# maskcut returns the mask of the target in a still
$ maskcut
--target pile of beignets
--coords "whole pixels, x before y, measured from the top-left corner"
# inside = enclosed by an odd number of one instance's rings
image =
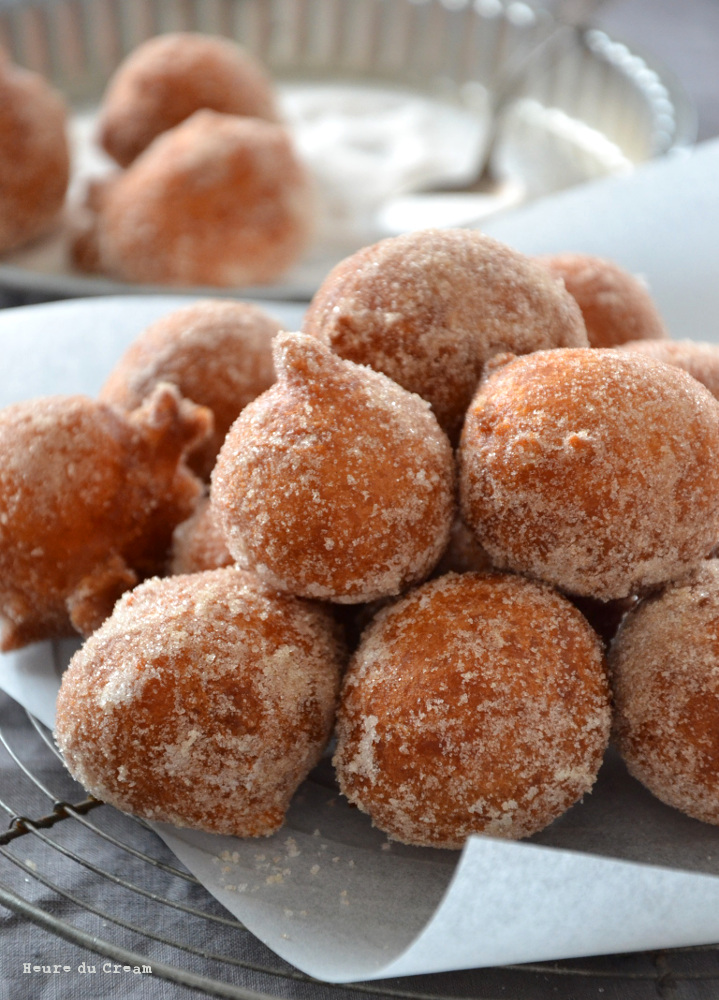
[[[297,153],[288,129],[282,123],[274,85],[265,68],[243,47],[225,38],[179,31],[150,38],[129,54],[110,80],[100,106],[96,142],[116,166],[114,170],[89,182],[79,204],[70,205],[63,221],[71,164],[65,101],[40,75],[15,67],[0,52],[0,253],[14,250],[65,224],[70,263],[77,269],[129,282],[192,286],[246,286],[272,282],[298,260],[313,238],[314,183]]]
[[[662,800],[706,821],[719,822],[719,567],[711,558],[719,537],[719,401],[684,368],[716,367],[719,348],[673,346],[643,283],[611,262],[583,255],[531,259],[475,230],[426,230],[383,241],[341,262],[318,289],[300,332],[288,332],[248,303],[203,301],[173,313],[144,331],[112,370],[98,398],[59,397],[10,406],[0,413],[0,597],[4,649],[77,630],[88,638],[62,677],[55,736],[70,771],[94,795],[140,816],[237,836],[268,835],[280,826],[294,791],[336,735],[333,759],[341,792],[391,837],[410,844],[459,849],[471,833],[517,838],[542,830],[591,790],[612,732],[631,772]]]

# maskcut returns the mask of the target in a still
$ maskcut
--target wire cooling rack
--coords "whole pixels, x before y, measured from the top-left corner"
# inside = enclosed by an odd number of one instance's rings
[[[707,1000],[719,996],[719,948],[698,948],[445,974],[335,987],[319,983],[284,963],[223,909],[179,863],[146,824],[88,797],[65,771],[49,731],[3,694],[0,698],[0,806],[9,823],[0,840],[0,916],[4,906],[26,930],[33,923],[48,933],[50,941],[62,939],[78,947],[87,965],[152,969],[152,980],[167,980],[205,995],[245,1000],[292,996],[322,1000],[367,996],[430,1000],[447,997],[477,1000],[567,998],[574,1000],[617,998],[624,1000]],[[15,963],[18,982],[25,984],[22,956]],[[332,777],[320,769],[309,780],[326,783]],[[34,963],[48,962],[35,952]]]

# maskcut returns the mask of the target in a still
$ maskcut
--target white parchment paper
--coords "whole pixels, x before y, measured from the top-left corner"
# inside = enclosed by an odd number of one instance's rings
[[[719,940],[719,829],[694,821],[658,802],[627,775],[621,763],[610,752],[593,793],[531,842],[509,843],[480,837],[471,839],[461,854],[404,847],[390,842],[336,794],[327,763],[299,790],[282,831],[269,839],[246,841],[157,826],[158,833],[218,899],[276,952],[312,976],[337,982],[519,962],[715,942]],[[632,176],[569,192],[492,224],[492,233],[530,252],[576,249],[607,255],[645,276],[674,336],[719,341],[715,316],[719,315],[719,141],[698,148],[692,156],[649,165]],[[96,391],[122,349],[146,324],[187,299],[125,297],[53,304],[0,313],[0,403],[46,392]],[[0,686],[51,726],[59,674],[73,644],[41,644],[0,658]],[[302,307],[266,305],[289,329],[298,326]]]

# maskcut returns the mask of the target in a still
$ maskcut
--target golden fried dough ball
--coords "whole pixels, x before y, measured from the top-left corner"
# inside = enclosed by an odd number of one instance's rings
[[[227,548],[224,536],[218,525],[208,497],[203,497],[198,503],[196,510],[189,518],[177,525],[173,534],[170,556],[170,573],[176,575],[194,573],[233,565],[234,561]]]
[[[480,388],[467,415],[462,438],[460,462],[460,493],[463,516],[495,563],[541,578],[571,593],[608,600],[623,598],[684,574],[710,553],[719,536],[719,406],[707,390],[684,372],[644,356],[607,348],[538,352],[498,367]]]
[[[699,342],[688,340],[674,341],[668,340],[643,340],[629,342],[620,346],[621,350],[633,351],[648,355],[668,364],[673,365],[686,371],[709,390],[715,398],[719,398],[719,344]]]
[[[536,261],[562,280],[567,290],[576,300],[582,312],[590,347],[612,347],[630,340],[667,338],[668,334],[662,318],[649,292],[641,280],[611,260],[579,253],[536,256]]]
[[[270,386],[274,380],[270,341],[282,327],[260,307],[246,302],[208,299],[174,311],[150,325],[131,345],[117,364],[101,390],[99,399],[128,410],[138,406],[158,382],[170,382],[176,385],[183,396],[210,409],[214,417],[214,432],[188,457],[189,464],[202,478],[209,478],[216,456],[230,426],[246,404]]]
[[[313,223],[313,189],[308,173],[297,157],[288,132],[282,126],[257,119],[238,117],[200,110],[179,125],[158,137],[126,171],[114,177],[102,192],[96,224],[96,261],[108,275],[130,282],[193,286],[242,286],[272,282],[299,258],[310,240]]]
[[[178,32],[156,36],[139,45],[121,64],[110,81],[101,105],[98,129],[100,143],[121,166],[126,167],[160,134],[179,124],[199,109],[208,109],[234,115],[256,117],[276,122],[279,116],[273,85],[266,71],[250,53],[229,39],[188,32]]]
[[[70,170],[70,156],[66,130],[66,109],[63,99],[39,74],[16,67],[7,60],[0,58],[0,252],[9,251],[45,234],[58,220],[64,204]]]
[[[345,603],[360,603],[395,594],[428,575],[444,550],[454,512],[454,468],[451,447],[427,404],[381,374],[338,357],[316,339],[302,334],[279,334],[273,343],[277,383],[243,410],[227,436],[212,476],[211,501],[228,547],[238,564],[253,569],[272,586],[303,596]]]
[[[391,837],[409,844],[459,849],[470,834],[480,833],[509,838],[525,837],[543,829],[591,789],[607,744],[610,726],[609,690],[599,640],[578,611],[552,588],[510,574],[450,574],[421,586],[380,612],[366,631],[345,675],[338,717],[335,763],[341,791]]]
[[[125,416],[110,407],[83,396],[54,396],[13,404],[0,411],[0,615],[3,623],[0,646],[5,651],[39,640],[78,632],[89,634],[105,619],[121,592],[136,584],[138,578],[163,568],[174,526],[190,515],[202,486],[182,462],[183,453],[210,428],[210,412],[181,399],[174,386],[158,386],[143,407]]]
[[[320,757],[332,729],[342,652],[332,617],[316,606],[267,589],[251,574],[228,568],[203,573],[150,580],[123,597],[110,617],[73,658],[63,678],[57,704],[56,740],[71,774],[93,795],[125,811],[153,820],[235,836],[264,836],[280,827],[294,791]]]
[[[440,424],[454,443],[486,361],[496,353],[510,351],[519,355],[542,348],[588,345],[583,322],[575,301],[549,274],[530,259],[476,230],[423,230],[390,238],[361,250],[340,263],[331,271],[311,301],[302,330],[321,339],[341,356],[384,372],[405,388],[430,401]]]
[[[616,711],[615,740],[631,774],[644,784],[657,798],[697,819],[719,825],[719,561],[705,561],[693,575],[642,601],[625,619],[609,652]]]

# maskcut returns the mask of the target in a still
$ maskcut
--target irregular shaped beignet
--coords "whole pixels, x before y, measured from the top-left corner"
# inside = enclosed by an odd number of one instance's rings
[[[110,407],[83,396],[52,396],[15,404],[0,411],[0,612],[4,624],[0,646],[5,651],[38,640],[80,632],[88,635],[109,614],[116,599],[141,577],[163,569],[174,526],[189,516],[201,491],[201,484],[185,465],[182,455],[211,429],[209,411],[181,399],[174,387],[160,384],[144,405],[126,416]]]

